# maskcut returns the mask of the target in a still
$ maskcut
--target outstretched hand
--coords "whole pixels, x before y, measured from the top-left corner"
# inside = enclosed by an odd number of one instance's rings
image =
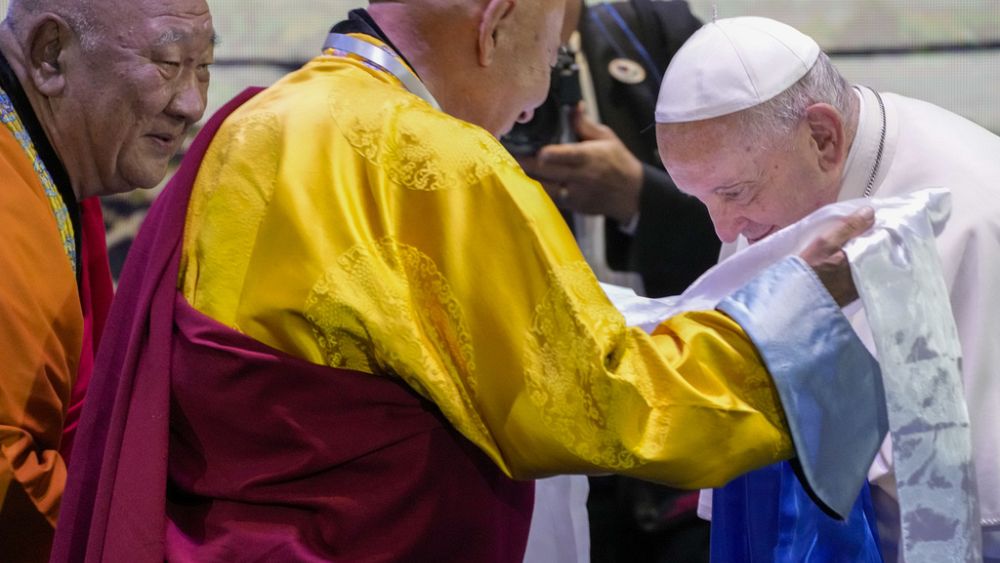
[[[869,230],[874,223],[874,210],[868,206],[838,221],[836,225],[817,237],[800,253],[800,257],[813,269],[825,287],[839,306],[844,307],[858,298],[858,293],[853,281],[847,256],[842,249],[847,242]]]

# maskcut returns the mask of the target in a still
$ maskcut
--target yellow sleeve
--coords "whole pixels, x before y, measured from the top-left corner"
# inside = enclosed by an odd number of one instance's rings
[[[415,385],[422,385],[450,419],[516,477],[535,477],[555,473],[612,471],[684,487],[717,486],[746,471],[792,455],[776,391],[752,344],[736,323],[718,311],[694,313],[670,319],[649,336],[639,329],[626,327],[622,316],[613,308],[580,255],[568,229],[540,187],[513,165],[472,188],[473,197],[441,198],[442,208],[420,216],[456,218],[420,228],[435,241],[421,250],[439,270],[442,282],[435,286],[451,288],[449,299],[419,299],[409,326],[468,326],[470,361],[453,367],[449,362],[409,372],[393,370]],[[448,347],[436,345],[426,329],[414,334],[433,343],[434,357],[448,358]],[[429,385],[425,374],[434,372],[449,383]],[[448,311],[462,311],[448,320]]]
[[[320,58],[260,96],[229,119],[205,157],[190,206],[180,284],[195,308],[269,345],[309,361],[401,379],[440,406],[447,418],[513,477],[530,477],[569,472],[618,472],[685,487],[716,486],[745,471],[792,455],[775,390],[751,343],[736,324],[719,312],[694,313],[669,320],[651,336],[629,327],[605,297],[559,215],[538,184],[527,178],[498,142],[482,130],[439,113],[368,70]]]

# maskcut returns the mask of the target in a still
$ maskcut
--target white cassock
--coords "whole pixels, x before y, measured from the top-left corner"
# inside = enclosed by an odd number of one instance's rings
[[[858,131],[849,154],[839,199],[843,201],[863,197],[871,181],[871,196],[881,198],[896,196],[931,187],[946,187],[952,192],[952,216],[943,232],[936,241],[959,334],[963,358],[963,382],[970,417],[982,522],[985,558],[1000,558],[1000,138],[974,123],[934,105],[894,94],[879,94],[865,87],[856,87],[861,103]],[[883,544],[898,537],[896,487],[893,479],[891,445],[887,439],[869,473]],[[850,319],[864,342],[874,351],[873,339],[862,312]],[[747,243],[743,240],[723,248],[724,256]],[[878,98],[884,106],[885,132],[883,137],[883,112]]]

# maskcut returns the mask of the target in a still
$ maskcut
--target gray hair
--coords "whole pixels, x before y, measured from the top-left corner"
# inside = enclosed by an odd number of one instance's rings
[[[7,17],[4,23],[19,36],[28,31],[20,24],[33,13],[45,11],[50,11],[58,14],[64,18],[81,42],[82,47],[86,50],[92,50],[97,44],[100,38],[96,14],[91,0],[11,0],[7,12]]]
[[[752,138],[759,140],[768,140],[779,145],[805,116],[808,107],[817,103],[826,103],[837,109],[846,120],[856,102],[851,85],[839,72],[826,54],[821,52],[814,66],[797,82],[780,94],[770,100],[738,113],[739,129]]]

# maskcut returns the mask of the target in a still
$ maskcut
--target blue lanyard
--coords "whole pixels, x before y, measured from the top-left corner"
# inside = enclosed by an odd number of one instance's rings
[[[598,6],[613,19],[633,48],[642,60],[649,73],[653,76],[657,89],[662,80],[662,76],[651,56],[624,20],[616,8],[609,4],[603,3]],[[596,25],[598,29],[619,56],[623,58],[629,58],[628,53],[615,41],[607,27],[595,10],[589,12],[589,16]]]
[[[440,111],[441,107],[426,87],[414,73],[401,61],[400,57],[380,47],[348,35],[336,33],[330,33],[324,45],[323,50],[331,49],[341,53],[352,54],[359,57],[369,64],[392,75],[399,80],[408,91],[424,100],[433,107]]]

